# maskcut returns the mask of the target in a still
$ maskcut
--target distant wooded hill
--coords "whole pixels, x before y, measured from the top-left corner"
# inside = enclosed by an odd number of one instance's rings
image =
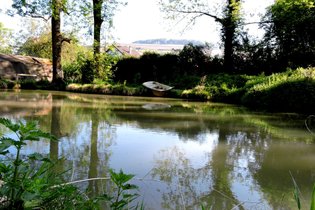
[[[195,45],[204,45],[204,43],[200,41],[195,40],[179,39],[150,39],[146,40],[139,40],[132,43],[139,44],[157,44],[161,45],[165,44],[170,45],[186,45],[190,43],[191,43]]]

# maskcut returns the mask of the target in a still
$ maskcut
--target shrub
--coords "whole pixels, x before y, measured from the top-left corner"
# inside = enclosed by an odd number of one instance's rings
[[[88,53],[79,53],[75,62],[68,64],[63,67],[64,71],[65,79],[68,83],[77,83],[90,84],[95,82],[100,83],[101,81],[105,83],[111,81],[113,74],[113,66],[118,62],[118,57],[113,56],[105,54],[101,54],[99,58],[100,66],[99,71],[96,70],[96,60],[95,62],[92,52]]]
[[[283,111],[300,112],[309,113],[314,111],[315,103],[315,68],[310,68],[306,69],[300,68],[294,71],[290,70],[286,71],[288,72],[274,74],[264,78],[258,78],[259,82],[255,81],[251,81],[252,85],[247,86],[248,88],[246,92],[242,98],[242,103],[247,106],[254,108],[264,109],[276,111]]]
[[[15,83],[13,81],[2,79],[0,77],[0,89],[9,89],[14,87]]]

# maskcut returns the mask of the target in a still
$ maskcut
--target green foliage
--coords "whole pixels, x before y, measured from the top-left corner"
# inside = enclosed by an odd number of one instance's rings
[[[204,46],[195,46],[191,44],[187,44],[179,54],[166,54],[162,55],[154,53],[146,53],[139,58],[124,58],[118,61],[114,71],[114,82],[123,82],[125,81],[131,84],[140,84],[146,81],[154,80],[155,81],[163,81],[163,83],[171,84],[177,88],[191,88],[198,83],[198,77],[203,76],[206,74],[217,72],[222,68],[222,61],[218,58],[214,58],[212,59],[203,52],[206,50]]]
[[[86,93],[106,94],[115,95],[139,96],[147,93],[147,90],[142,87],[143,86],[137,87],[129,87],[124,84],[117,84],[113,85],[109,84],[71,84],[66,87],[67,92],[68,91]]]
[[[49,18],[47,17],[51,15],[51,10],[50,6],[51,6],[50,2],[47,0],[28,0],[30,1],[22,0],[13,0],[12,3],[12,10],[9,10],[8,13],[13,16],[16,14],[17,14],[24,17],[27,16],[35,17],[40,18]]]
[[[101,54],[99,58],[100,66],[99,72],[96,71],[96,64],[92,52],[81,52],[77,54],[77,58],[74,62],[70,63],[64,65],[63,69],[64,71],[65,79],[67,82],[76,83],[90,84],[95,82],[98,83],[103,82],[107,83],[111,81],[112,77],[112,69],[118,60],[117,56],[113,56],[105,54]]]
[[[297,208],[300,210],[302,209],[302,206],[300,196],[301,198],[300,191],[298,185],[295,180],[291,173],[290,173],[292,180],[294,188],[293,191],[293,196],[297,205]],[[314,184],[311,196],[311,199],[310,210],[315,210],[315,184]]]
[[[3,23],[0,22],[0,53],[9,54],[13,53],[12,52],[12,46],[10,46],[12,33],[11,30],[4,27]]]
[[[301,209],[300,193],[300,191],[296,182],[292,175],[291,176],[294,186],[294,193],[293,191],[294,198],[296,202],[297,206],[299,210]]]
[[[240,103],[239,96],[242,89],[248,80],[246,76],[240,75],[216,74],[212,74],[214,75],[209,75],[201,78],[198,84],[194,88],[183,91],[182,96],[186,97],[191,98],[215,101],[223,102],[236,103]]]
[[[136,193],[130,193],[130,191],[137,190],[138,188],[137,186],[129,183],[130,180],[133,179],[134,175],[130,174],[125,174],[121,169],[117,174],[114,170],[110,170],[111,179],[112,181],[115,185],[115,194],[112,196],[106,196],[107,200],[110,201],[110,208],[114,210],[123,209],[128,206],[129,209],[137,209],[138,205],[134,206],[130,206],[130,205],[139,195]]]
[[[21,89],[30,89],[35,90],[33,89],[56,90],[62,90],[65,89],[61,86],[64,84],[60,84],[57,86],[53,84],[47,80],[44,80],[36,81],[32,79],[27,79],[25,80],[20,80],[19,83]]]
[[[187,98],[203,100],[211,100],[212,98],[212,96],[209,90],[203,86],[197,86],[192,89],[186,90],[184,90],[181,95],[181,96]]]
[[[285,67],[297,68],[298,67],[306,67],[314,64],[315,48],[315,0],[277,0],[269,9],[264,19],[267,24],[263,25],[266,31],[265,39],[269,41],[270,44],[273,48],[278,61]]]
[[[44,32],[38,37],[29,37],[19,48],[17,53],[23,55],[25,55],[37,57],[52,59],[52,50],[51,45],[52,47],[51,37],[51,33],[49,32]]]
[[[310,68],[306,69],[300,68],[296,70],[289,70],[283,73],[276,73],[269,76],[262,74],[257,76],[237,75],[219,74],[209,75],[206,77],[202,77],[196,85],[179,93],[173,94],[180,97],[204,100],[209,100],[213,101],[240,104],[256,109],[260,109],[272,111],[289,112],[310,113],[314,111],[315,103],[314,104],[315,92],[315,68]]]
[[[180,51],[179,56],[180,63],[181,67],[181,72],[185,74],[192,75],[201,75],[205,73],[205,65],[208,58],[209,57],[204,54],[205,46],[199,46],[191,44],[189,44],[184,46],[184,48]]]
[[[315,210],[315,184],[314,184],[312,193],[311,198],[311,203],[310,210]]]
[[[304,113],[312,112],[315,106],[314,102],[315,94],[315,69],[313,68],[303,69],[301,68],[294,71],[290,70],[284,73],[279,74],[274,74],[264,78],[258,77],[259,82],[256,83],[252,81],[251,82],[253,86],[251,87],[249,85],[245,95],[243,96],[242,101],[245,105],[255,108],[279,111],[306,112]]]
[[[15,83],[11,81],[3,79],[0,79],[0,89],[10,89],[14,87]]]
[[[240,10],[242,0],[228,0],[223,2],[225,2],[222,10],[218,10],[216,6],[210,5],[210,2],[204,1],[196,1],[174,0],[170,1],[166,0],[161,0],[159,3],[161,11],[164,12],[166,19],[172,20],[176,22],[184,22],[184,26],[188,27],[194,24],[198,18],[204,16],[212,18],[215,21],[221,26],[221,39],[224,46],[224,65],[225,71],[229,71],[233,70],[233,56],[236,40],[237,42],[237,29],[240,28],[241,17]]]
[[[39,193],[49,185],[50,176],[48,173],[52,166],[51,162],[48,158],[44,157],[39,154],[32,154],[27,156],[26,160],[22,158],[20,153],[23,146],[25,146],[27,141],[38,141],[42,138],[47,138],[52,140],[56,140],[53,136],[38,129],[36,123],[30,122],[23,124],[22,122],[14,123],[7,119],[0,118],[0,123],[16,135],[16,139],[10,137],[2,136],[0,140],[0,155],[5,156],[9,154],[9,148],[11,147],[15,148],[16,154],[14,160],[7,159],[0,164],[0,172],[3,183],[0,189],[0,198],[6,198],[6,203],[5,205],[11,209],[21,209],[27,207],[25,206],[30,202],[38,204],[45,194]],[[36,168],[31,166],[37,161],[41,164]]]

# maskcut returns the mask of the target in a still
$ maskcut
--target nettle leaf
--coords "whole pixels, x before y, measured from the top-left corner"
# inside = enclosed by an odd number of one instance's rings
[[[139,198],[139,194],[135,193],[136,194],[125,194],[124,193],[123,198],[128,200],[130,203],[131,200],[135,200],[138,196]]]
[[[131,180],[134,176],[135,175],[130,174],[126,174],[122,173],[121,175],[120,173],[120,177],[123,183],[125,183]]]
[[[38,129],[37,126],[37,122],[33,121],[28,121],[25,125],[24,127],[23,125],[23,129],[25,129],[29,131],[30,130],[37,130]]]
[[[20,126],[19,124],[15,124],[13,123],[8,119],[4,118],[0,118],[0,124],[4,125],[6,127],[11,130],[11,131],[16,132],[19,130]]]
[[[0,163],[0,172],[2,173],[6,173],[10,171],[10,167],[9,167],[3,163]]]
[[[28,145],[22,141],[14,141],[14,143],[13,143],[15,147],[20,148],[23,146]]]
[[[109,194],[104,194],[95,198],[99,200],[111,201],[111,200],[115,198],[112,196],[107,195]]]
[[[28,158],[31,160],[39,160],[43,159],[43,155],[39,153],[35,153],[28,155]]]
[[[0,152],[0,155],[4,155],[4,156],[8,154],[10,152],[7,150]]]
[[[8,153],[8,150],[6,150],[10,147],[15,145],[15,141],[13,139],[6,137],[2,137],[0,140],[0,154],[4,155]]]
[[[29,141],[38,141],[42,138],[49,139],[55,141],[57,141],[57,138],[54,136],[48,133],[44,132],[40,130],[34,130],[30,131],[23,133],[22,132],[20,133],[22,141],[23,140],[24,141],[28,140]]]
[[[39,137],[49,139],[54,141],[58,141],[58,139],[53,135],[49,133],[44,132],[40,130],[37,130],[36,133]]]
[[[120,201],[112,203],[111,206],[113,208],[117,209],[121,209],[128,204],[128,202],[124,200],[120,200]]]
[[[112,181],[118,186],[123,187],[124,187],[124,184],[131,180],[134,176],[133,174],[126,174],[121,170],[120,169],[119,173],[114,172],[116,171],[110,170],[110,173]]]
[[[25,201],[30,201],[35,199],[39,196],[35,193],[26,191],[22,194],[22,199]]]
[[[29,155],[28,156],[29,160],[36,161],[40,161],[50,163],[52,163],[51,159],[50,159],[47,157],[39,153],[34,153]]]
[[[126,184],[121,187],[125,190],[138,189],[138,186],[137,186],[133,184]]]

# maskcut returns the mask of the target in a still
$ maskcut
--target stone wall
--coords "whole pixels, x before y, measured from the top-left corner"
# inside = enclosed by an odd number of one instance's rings
[[[35,79],[38,80],[47,80],[51,81],[52,79],[52,64],[50,60],[48,59],[39,58],[27,56],[15,55],[10,55],[0,54],[0,78],[10,79],[12,80],[16,80],[18,74],[25,74],[36,75]]]

